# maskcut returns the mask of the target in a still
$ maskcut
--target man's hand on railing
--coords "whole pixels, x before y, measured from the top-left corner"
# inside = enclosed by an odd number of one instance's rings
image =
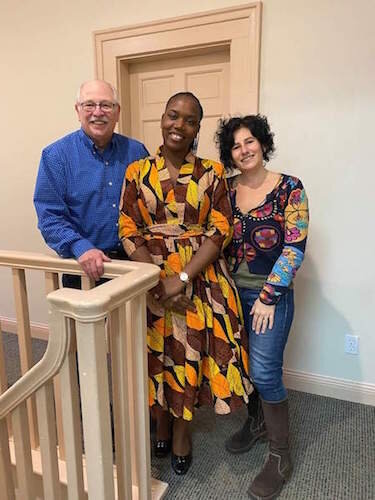
[[[84,253],[77,259],[82,268],[87,275],[92,279],[96,281],[100,279],[104,272],[104,262],[111,262],[111,259],[104,254],[101,250],[97,249],[90,249]]]

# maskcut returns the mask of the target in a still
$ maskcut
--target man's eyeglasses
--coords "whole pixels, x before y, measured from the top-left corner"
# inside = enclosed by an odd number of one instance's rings
[[[79,103],[79,106],[86,112],[93,112],[95,111],[98,106],[103,113],[108,113],[112,112],[117,105],[117,103],[113,103],[108,101],[96,102],[90,101],[87,101]]]

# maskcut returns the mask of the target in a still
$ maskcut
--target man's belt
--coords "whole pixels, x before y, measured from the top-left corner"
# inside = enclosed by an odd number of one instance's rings
[[[104,253],[111,259],[127,260],[129,258],[128,257],[124,249],[123,248],[119,248],[115,250],[105,250]]]

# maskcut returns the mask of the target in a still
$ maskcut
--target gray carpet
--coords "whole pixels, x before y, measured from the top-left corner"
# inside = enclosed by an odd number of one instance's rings
[[[295,469],[291,480],[284,488],[279,498],[293,500],[375,500],[375,408],[368,406],[294,391],[290,391],[290,409],[292,446]],[[267,446],[263,443],[259,443],[249,452],[243,455],[234,456],[225,451],[224,444],[225,438],[240,426],[246,414],[242,411],[228,417],[215,417],[211,410],[205,408],[197,411],[193,426],[193,446],[194,458],[191,468],[185,477],[177,477],[170,468],[170,458],[160,459],[152,457],[152,476],[169,483],[169,490],[165,500],[184,500],[188,499],[211,500],[240,500],[248,498],[246,492],[251,481],[263,463]],[[17,340],[15,335],[4,334],[4,345],[7,361],[7,370],[12,381],[19,376],[18,353]],[[34,359],[39,359],[44,352],[45,342],[33,341]]]
[[[19,357],[18,339],[17,335],[3,332],[3,341],[6,370],[8,378],[8,384],[11,385],[21,376]],[[47,342],[35,339],[32,339],[32,348],[33,362],[35,363],[39,361],[42,357],[45,351],[47,344]]]
[[[294,391],[290,391],[290,409],[292,446],[295,469],[291,480],[284,488],[279,498],[294,500],[375,500],[375,409],[371,407]],[[214,417],[209,409],[202,409],[197,412],[193,428],[194,461],[188,475],[182,478],[176,477],[170,468],[169,459],[152,459],[152,471],[154,476],[169,483],[169,493],[166,499],[224,499],[239,500],[248,498],[246,492],[250,483],[263,463],[267,447],[266,443],[259,443],[249,452],[243,455],[230,455],[224,448],[224,442],[227,436],[240,426],[245,417],[243,412],[227,417]]]

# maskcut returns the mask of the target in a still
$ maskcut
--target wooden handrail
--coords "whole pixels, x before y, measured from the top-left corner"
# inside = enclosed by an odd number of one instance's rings
[[[58,468],[58,457],[65,459],[67,492],[74,498],[86,498],[84,482],[86,478],[87,496],[100,499],[135,498],[151,500],[151,488],[159,490],[154,499],[163,497],[167,485],[156,480],[151,484],[151,476],[147,368],[146,323],[146,293],[159,282],[160,267],[150,264],[116,260],[104,264],[104,278],[113,278],[93,289],[78,263],[72,259],[62,259],[54,256],[0,250],[0,266],[11,268],[13,276],[17,276],[15,300],[19,302],[17,319],[21,324],[27,341],[31,342],[25,274],[26,269],[45,272],[47,296],[49,333],[47,348],[42,359],[32,367],[30,359],[24,364],[22,377],[0,395],[0,435],[2,446],[0,457],[0,475],[10,500],[14,499],[14,484],[12,478],[6,483],[11,474],[10,451],[13,441],[7,441],[5,416],[11,415],[13,430],[16,474],[24,479],[18,482],[18,492],[25,498],[34,495],[35,472],[32,453],[40,453],[43,472],[43,489],[45,498],[59,498],[61,481]],[[119,378],[113,386],[113,422],[116,438],[116,456],[117,476],[113,472],[108,371],[107,364],[107,334],[114,348],[112,355],[112,370]],[[58,272],[83,276],[83,290],[59,288]],[[36,402],[37,418],[33,427],[28,404]],[[137,443],[131,453],[129,446],[131,432],[135,437]],[[85,448],[86,468],[82,461],[82,436]],[[53,378],[62,383],[59,390],[53,387]],[[138,396],[129,402],[128,391]],[[40,448],[35,444],[40,434]]]
[[[36,270],[66,273],[84,275],[82,269],[77,261],[73,259],[65,259],[45,254],[26,252],[0,250],[0,266],[7,267],[25,269],[32,269]],[[104,277],[113,278],[128,272],[135,270],[139,271],[144,269],[157,268],[151,264],[141,264],[126,260],[115,260],[104,264]]]
[[[47,298],[51,312],[57,313],[77,319],[83,322],[92,322],[104,317],[122,303],[146,291],[157,284],[160,271],[158,267],[151,264],[141,264],[128,261],[118,261],[104,264],[104,277],[115,278],[100,286],[87,291],[64,288],[48,293]],[[63,363],[69,348],[69,335],[61,320],[55,323],[55,328],[51,328],[51,332],[46,351],[42,359],[0,396],[0,420],[4,417],[22,402],[33,394],[43,385],[57,374]],[[79,264],[73,259],[62,259],[45,255],[11,251],[0,251],[0,266],[47,271],[83,274]]]
[[[59,328],[54,327],[51,331],[46,351],[42,359],[35,365],[0,396],[0,419],[3,418],[18,406],[21,402],[25,400],[33,394],[59,371],[65,359],[69,346],[69,336],[67,330],[61,327]]]

